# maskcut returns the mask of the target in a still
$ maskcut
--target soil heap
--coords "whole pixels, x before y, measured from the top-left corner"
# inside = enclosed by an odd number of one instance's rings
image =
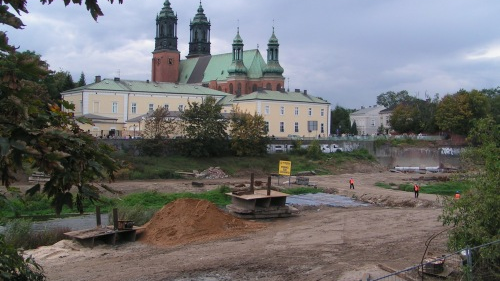
[[[151,220],[144,225],[145,228],[139,240],[144,242],[161,246],[170,246],[181,245],[196,242],[202,242],[219,239],[233,237],[257,230],[265,227],[265,224],[252,221],[242,220],[224,212],[212,203],[206,200],[190,199],[179,199],[165,206],[153,216]]]

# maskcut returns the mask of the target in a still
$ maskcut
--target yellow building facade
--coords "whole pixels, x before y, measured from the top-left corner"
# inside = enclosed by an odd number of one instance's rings
[[[188,102],[196,102],[201,103],[207,97],[214,97],[222,107],[222,113],[227,116],[236,108],[243,112],[262,115],[267,125],[268,135],[280,138],[297,137],[328,137],[330,125],[330,103],[301,91],[292,92],[263,90],[259,90],[250,94],[238,96],[229,94],[193,84],[157,83],[146,81],[140,81],[113,79],[105,79],[101,81],[97,79],[95,83],[61,93],[63,99],[74,105],[75,109],[74,113],[76,117],[85,117],[91,120],[93,124],[81,124],[81,128],[96,137],[105,138],[110,137],[119,138],[140,137],[144,128],[145,120],[152,111],[159,107],[164,107],[168,109],[172,118],[177,118],[188,106]],[[173,135],[183,135],[180,130]]]
[[[327,137],[329,134],[331,109],[330,103],[319,98],[310,95],[305,91],[301,93],[298,89],[294,92],[264,90],[260,90],[247,95],[237,96],[232,95],[228,96],[221,101],[224,113],[229,113],[233,108],[237,108],[243,112],[247,112],[251,114],[259,114],[263,116],[267,126],[268,131],[268,135],[280,138],[313,137]]]
[[[203,87],[191,84],[159,83],[144,81],[122,80],[116,79],[96,79],[96,83],[91,84],[61,93],[63,99],[74,105],[75,109],[74,113],[76,117],[86,117],[92,121],[94,125],[81,124],[82,129],[97,137],[138,137],[144,129],[144,121],[150,113],[159,107],[166,107],[174,118],[188,106],[188,102],[196,102],[201,103],[205,98],[210,96],[220,100],[229,94]]]

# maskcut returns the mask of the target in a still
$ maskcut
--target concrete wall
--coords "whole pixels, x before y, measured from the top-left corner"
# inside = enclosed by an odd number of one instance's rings
[[[363,148],[367,150],[371,154],[375,156],[380,163],[388,168],[401,167],[418,167],[422,168],[431,167],[435,167],[456,169],[461,168],[460,154],[466,146],[461,146],[444,143],[436,146],[422,147],[392,147],[388,145],[384,145],[376,147],[374,141],[342,141],[318,140],[321,145],[329,145],[336,144],[344,151],[351,151]],[[134,143],[139,140],[115,139],[104,139],[102,140],[118,149],[124,149],[134,147]],[[275,140],[271,144],[289,147],[292,143],[292,140]],[[304,140],[302,145],[308,145],[311,141]],[[281,150],[278,152],[286,152],[286,150]]]

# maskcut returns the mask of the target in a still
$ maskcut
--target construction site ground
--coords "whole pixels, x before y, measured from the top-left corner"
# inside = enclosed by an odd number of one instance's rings
[[[417,200],[412,193],[375,187],[375,183],[382,182],[395,184],[419,182],[422,186],[432,177],[446,177],[446,174],[409,174],[385,171],[381,172],[346,174],[309,177],[311,183],[330,192],[355,198],[372,203],[368,206],[343,208],[320,206],[299,207],[300,211],[297,215],[287,218],[260,220],[246,231],[240,231],[232,235],[214,236],[210,239],[179,243],[170,242],[162,246],[143,239],[133,243],[121,243],[115,246],[102,244],[90,249],[69,240],[64,240],[54,245],[28,251],[42,265],[49,280],[208,280],[359,280],[368,272],[373,278],[388,274],[383,268],[403,269],[420,262],[426,249],[425,243],[428,238],[446,228],[437,218],[442,212],[437,195],[421,194]],[[115,189],[128,193],[150,190],[161,192],[199,192],[217,187],[222,184],[231,185],[249,181],[249,177],[203,180],[196,180],[204,183],[204,187],[194,187],[191,180],[175,180],[118,182],[111,184]],[[444,232],[435,238],[428,249],[427,256],[440,256],[446,253],[446,236]],[[355,181],[355,190],[349,189],[349,180],[352,176]],[[277,185],[277,179],[273,177],[273,184]],[[266,182],[267,178],[255,178]]]

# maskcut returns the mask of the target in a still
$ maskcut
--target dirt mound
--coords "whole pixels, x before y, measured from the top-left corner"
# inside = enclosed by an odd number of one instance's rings
[[[159,211],[154,216],[149,222],[144,225],[145,229],[139,240],[144,242],[161,246],[168,246],[181,245],[196,242],[202,242],[206,241],[232,237],[240,235],[263,228],[264,224],[251,221],[242,220],[224,212],[208,201],[195,199],[179,199],[165,206]]]

